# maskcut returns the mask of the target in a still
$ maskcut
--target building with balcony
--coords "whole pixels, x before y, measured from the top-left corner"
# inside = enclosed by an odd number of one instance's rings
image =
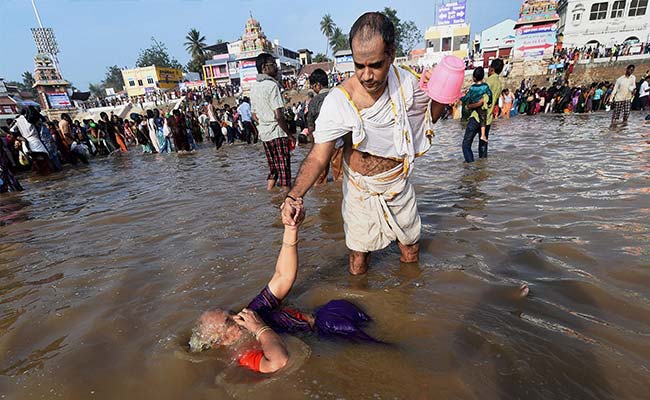
[[[597,0],[560,0],[558,4],[558,11],[560,18],[558,33],[562,35],[563,47],[568,48],[592,47],[603,46],[609,47],[616,44],[631,43],[647,43],[650,39],[650,15],[648,11],[648,0],[613,0],[609,1]]]
[[[125,88],[129,97],[138,96],[155,93],[159,90],[170,89],[175,87],[182,81],[183,75],[181,69],[169,68],[152,65],[152,66],[122,70],[122,74]]]
[[[453,55],[462,59],[466,59],[469,54],[470,25],[465,23],[453,24],[433,26],[428,28],[425,33],[425,41],[426,51],[424,56],[420,58],[419,63],[422,65],[430,65],[437,64],[444,56]]]
[[[474,50],[480,51],[482,58],[482,67],[487,68],[492,59],[500,58],[506,61],[511,57],[512,52],[515,42],[515,29],[516,21],[511,19],[507,19],[482,31],[479,36],[477,44],[478,48]]]

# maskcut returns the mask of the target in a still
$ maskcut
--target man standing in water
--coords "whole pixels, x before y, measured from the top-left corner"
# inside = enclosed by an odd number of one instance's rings
[[[285,225],[294,225],[304,218],[302,198],[326,168],[336,147],[344,146],[344,168],[342,210],[347,247],[350,251],[349,262],[350,274],[364,274],[367,270],[371,252],[387,247],[392,241],[397,241],[401,252],[401,262],[418,262],[421,223],[417,208],[414,189],[408,179],[414,159],[431,147],[432,123],[438,119],[444,110],[444,105],[431,101],[425,92],[421,90],[416,76],[392,65],[395,54],[395,29],[393,24],[384,14],[371,12],[363,15],[352,26],[349,36],[355,71],[354,75],[330,92],[323,102],[313,135],[314,145],[302,165],[294,186],[282,205],[282,220]]]
[[[626,69],[625,74],[619,77],[616,81],[611,96],[613,100],[612,108],[613,110],[611,122],[613,124],[619,120],[621,112],[623,113],[623,122],[627,122],[630,112],[631,102],[634,96],[634,92],[636,89],[636,79],[633,73],[635,69],[635,65],[629,65]]]
[[[483,106],[485,100],[480,100],[479,102],[468,105],[468,108],[474,110],[471,114],[466,129],[462,144],[463,155],[466,162],[474,162],[474,155],[472,149],[473,141],[475,137],[481,130],[477,109]],[[494,59],[491,63],[488,72],[488,77],[485,81],[488,85],[492,93],[501,93],[502,84],[499,78],[504,66],[502,59]],[[487,117],[485,130],[486,138],[489,139],[489,135],[491,124],[493,120],[493,111],[497,101],[493,101],[489,106],[487,110]],[[488,152],[488,141],[484,141],[479,138],[479,143],[478,148],[479,158],[487,158]],[[524,85],[523,79],[521,84]]]
[[[252,86],[250,97],[253,117],[258,123],[259,136],[263,143],[266,154],[270,172],[267,179],[267,190],[271,190],[276,185],[287,189],[291,187],[290,153],[289,146],[289,137],[293,136],[290,132],[284,116],[284,104],[277,81],[278,69],[275,58],[267,53],[262,53],[256,57],[257,80]]]

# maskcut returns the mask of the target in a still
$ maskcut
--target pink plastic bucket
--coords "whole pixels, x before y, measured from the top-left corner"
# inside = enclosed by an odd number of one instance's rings
[[[427,93],[431,99],[442,104],[453,104],[462,96],[461,91],[464,79],[465,63],[457,57],[453,56],[446,56],[432,70],[430,80],[425,84],[423,72],[420,82],[421,89]]]

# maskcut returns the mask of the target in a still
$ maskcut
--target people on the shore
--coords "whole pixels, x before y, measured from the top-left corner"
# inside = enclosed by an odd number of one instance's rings
[[[296,279],[298,267],[298,226],[285,226],[281,248],[272,278],[260,293],[240,312],[236,314],[222,309],[215,309],[202,314],[193,330],[189,343],[190,351],[195,352],[221,347],[228,349],[233,362],[258,373],[273,373],[285,367],[289,360],[289,354],[280,333],[297,334],[314,333],[324,338],[337,339],[346,339],[359,342],[380,342],[363,331],[363,326],[371,320],[369,316],[354,304],[346,300],[333,300],[318,308],[316,312],[310,313],[282,306],[282,302],[289,293]]]
[[[392,242],[397,241],[403,262],[416,262],[419,258],[420,221],[413,187],[409,180],[415,158],[427,152],[431,146],[432,125],[444,111],[445,106],[432,100],[420,87],[417,76],[393,65],[395,54],[395,26],[385,15],[377,12],[370,12],[359,17],[352,27],[349,35],[355,71],[353,75],[329,94],[323,102],[313,135],[314,145],[302,165],[294,186],[285,199],[282,209],[283,224],[292,225],[304,219],[304,209],[301,199],[314,184],[326,167],[337,144],[344,142],[344,170],[342,210],[346,243],[350,251],[349,266],[351,274],[363,274],[367,271],[371,252],[385,248]]]
[[[611,95],[612,101],[612,117],[611,121],[613,125],[620,118],[621,112],[623,115],[623,122],[627,122],[630,112],[631,103],[633,99],[636,88],[636,78],[633,74],[635,67],[634,65],[629,65],[626,69],[624,75],[620,76],[616,81]]]
[[[284,103],[277,80],[278,70],[275,58],[267,53],[262,53],[256,57],[256,66],[258,73],[256,80],[252,86],[250,95],[253,119],[257,122],[259,135],[264,147],[270,172],[267,177],[267,191],[277,186],[286,190],[291,187],[290,137],[294,135],[290,132],[284,116]]]

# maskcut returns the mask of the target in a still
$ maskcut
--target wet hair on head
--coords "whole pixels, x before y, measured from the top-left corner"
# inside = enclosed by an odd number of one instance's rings
[[[154,118],[154,114],[152,110],[148,109],[147,111],[146,109],[146,115],[148,119],[153,118]]]
[[[327,88],[328,86],[328,79],[327,75],[323,69],[319,68],[315,70],[314,70],[310,76],[309,77],[309,82],[312,86],[313,85],[317,83],[320,83],[322,87]]]
[[[101,112],[100,115],[100,119],[103,120],[104,120],[104,117],[108,118],[108,114],[107,116],[106,112]]]
[[[478,67],[474,69],[473,74],[473,78],[475,81],[479,81],[483,80],[485,74],[484,71],[483,67]]]
[[[395,27],[391,20],[385,15],[379,12],[367,12],[358,18],[353,25],[349,33],[349,44],[351,50],[354,38],[358,36],[359,40],[369,40],[375,35],[379,34],[384,41],[386,54],[393,54],[395,50]]]
[[[635,65],[633,64],[631,64],[627,66],[626,69],[635,69]]]
[[[272,54],[266,53],[260,53],[256,58],[256,68],[258,73],[263,73],[263,66],[266,64],[275,63],[275,59]]]

